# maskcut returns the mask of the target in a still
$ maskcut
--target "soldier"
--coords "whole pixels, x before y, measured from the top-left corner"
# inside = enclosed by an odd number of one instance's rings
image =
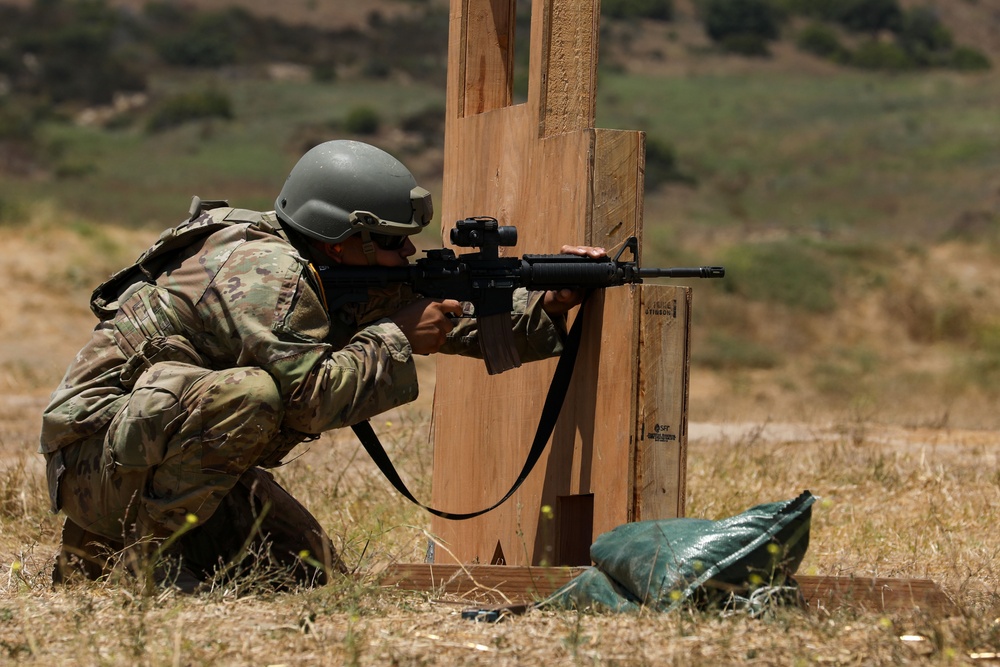
[[[463,314],[459,301],[424,299],[404,289],[372,290],[366,303],[350,303],[328,312],[315,267],[334,265],[404,266],[416,251],[409,236],[422,230],[432,219],[431,196],[398,160],[371,145],[351,141],[329,141],[308,151],[293,168],[271,212],[255,212],[195,198],[187,221],[165,232],[138,260],[95,289],[91,307],[100,319],[90,340],[72,362],[43,415],[40,452],[46,457],[48,488],[53,511],[64,511],[63,543],[53,577],[60,582],[73,570],[95,579],[107,571],[110,553],[121,552],[144,581],[194,591],[221,565],[239,569],[248,551],[266,555],[266,565],[304,585],[323,584],[330,574],[344,569],[331,541],[312,514],[286,492],[265,469],[276,466],[298,444],[331,429],[348,426],[415,399],[418,391],[413,355],[440,352],[474,354],[474,319],[455,324],[450,316]],[[527,361],[560,353],[567,311],[580,302],[580,293],[566,291],[517,294],[514,320],[519,354]],[[603,249],[566,246],[562,251],[600,257]]]

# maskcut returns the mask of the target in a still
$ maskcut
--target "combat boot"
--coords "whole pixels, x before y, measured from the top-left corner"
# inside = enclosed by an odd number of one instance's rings
[[[185,562],[181,540],[183,531],[172,531],[150,520],[144,509],[140,508],[138,517],[131,532],[132,538],[123,551],[125,563],[129,570],[136,578],[142,591],[149,596],[158,590],[168,588],[174,588],[185,594],[191,594],[197,592],[204,582],[203,578]]]
[[[81,578],[96,581],[110,574],[116,558],[123,550],[123,543],[91,532],[81,527],[67,517],[64,521],[62,532],[60,549],[56,556],[52,574],[53,584],[67,584],[75,578]]]

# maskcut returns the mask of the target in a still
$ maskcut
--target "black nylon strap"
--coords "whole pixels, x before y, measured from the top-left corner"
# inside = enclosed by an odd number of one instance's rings
[[[499,501],[487,508],[468,513],[450,513],[427,506],[417,500],[402,481],[369,422],[365,421],[355,424],[352,428],[370,456],[384,475],[403,496],[435,516],[452,520],[463,520],[477,517],[498,507],[513,495],[530,473],[543,452],[558,419],[572,376],[582,335],[584,308],[582,303],[566,340],[546,396],[536,433],[522,470],[510,489]]]

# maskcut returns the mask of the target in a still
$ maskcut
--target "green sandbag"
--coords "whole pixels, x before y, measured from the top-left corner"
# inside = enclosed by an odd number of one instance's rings
[[[716,521],[684,518],[636,522],[620,526],[598,537],[591,548],[591,559],[596,564],[558,591],[545,604],[579,608],[595,606],[617,611],[637,610],[640,605],[663,611],[670,611],[687,602],[701,604],[732,595],[749,596],[756,588],[794,586],[793,575],[807,551],[812,505],[816,498],[807,491],[793,500],[759,505],[733,517]]]
[[[565,609],[594,609],[613,612],[634,612],[640,609],[640,602],[633,594],[615,581],[599,568],[590,566],[538,606]]]

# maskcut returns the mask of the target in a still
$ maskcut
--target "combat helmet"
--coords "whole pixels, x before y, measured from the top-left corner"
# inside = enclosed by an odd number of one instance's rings
[[[338,243],[355,234],[361,234],[370,262],[374,257],[373,240],[384,248],[401,247],[407,236],[421,231],[431,220],[433,213],[431,194],[425,189],[416,185],[414,177],[401,162],[381,149],[365,143],[349,140],[334,140],[317,145],[304,154],[293,168],[275,202],[275,210],[278,217],[293,229],[311,239],[331,243]]]

